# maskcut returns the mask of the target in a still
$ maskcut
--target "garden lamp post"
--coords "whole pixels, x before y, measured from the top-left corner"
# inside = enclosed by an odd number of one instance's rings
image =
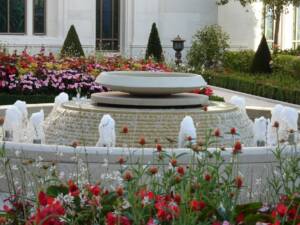
[[[176,59],[175,62],[177,66],[181,63],[182,63],[182,59],[181,61],[182,56],[181,52],[184,48],[184,44],[185,40],[183,40],[179,35],[174,39],[172,40],[173,44],[173,49],[176,51],[175,56]]]

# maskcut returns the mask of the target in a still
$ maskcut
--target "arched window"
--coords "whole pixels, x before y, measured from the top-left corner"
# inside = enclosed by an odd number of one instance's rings
[[[298,8],[295,8],[294,19],[294,35],[293,46],[294,48],[298,48],[300,45],[300,7],[296,7]]]
[[[33,33],[37,35],[41,35],[46,34],[46,0],[34,0],[33,3],[33,24]]]
[[[96,0],[96,49],[99,50],[115,51],[119,51],[119,27],[120,11],[119,13],[120,7],[120,0]]]
[[[20,34],[24,34],[26,30],[25,24],[26,6],[26,0],[0,0],[0,33],[9,33]]]

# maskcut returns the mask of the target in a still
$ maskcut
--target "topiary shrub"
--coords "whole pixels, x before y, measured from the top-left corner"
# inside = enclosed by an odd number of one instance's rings
[[[84,52],[81,45],[78,35],[74,26],[75,25],[72,25],[69,30],[65,40],[63,46],[61,50],[61,56],[66,57],[64,56],[71,57],[84,57]]]
[[[272,73],[272,69],[270,64],[271,60],[271,54],[268,46],[267,41],[264,35],[263,36],[256,52],[252,63],[251,69],[251,73]]]
[[[146,60],[150,58],[149,57],[153,58],[155,61],[160,62],[164,61],[164,58],[161,44],[158,31],[156,25],[156,23],[153,23],[152,26],[148,42],[146,52],[145,58]]]
[[[203,29],[197,32],[193,38],[192,46],[187,56],[188,61],[190,65],[199,68],[203,67],[208,68],[216,67],[219,63],[223,61],[224,54],[226,50],[229,46],[228,42],[229,38],[228,34],[222,31],[222,28],[218,25],[213,25],[211,26],[207,26]]]

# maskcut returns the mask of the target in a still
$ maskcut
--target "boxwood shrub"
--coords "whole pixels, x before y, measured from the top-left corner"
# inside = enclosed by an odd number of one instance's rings
[[[247,79],[246,75],[245,78],[241,77],[237,77],[230,75],[225,75],[223,74],[221,75],[208,72],[202,75],[206,79],[209,84],[212,85],[221,87],[237,91],[255,95],[273,99],[292,103],[296,104],[300,104],[300,88],[298,90],[275,86],[261,82],[259,80],[251,79]]]

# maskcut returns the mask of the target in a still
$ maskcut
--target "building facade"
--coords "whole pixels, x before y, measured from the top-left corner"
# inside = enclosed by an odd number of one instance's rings
[[[156,21],[166,58],[173,58],[174,53],[171,40],[178,35],[186,40],[185,51],[191,46],[192,38],[196,31],[207,25],[219,24],[230,36],[230,42],[232,49],[256,49],[262,36],[265,31],[270,43],[272,42],[273,22],[271,16],[263,16],[269,13],[259,1],[245,8],[235,1],[225,6],[218,6],[214,0],[113,0],[0,0],[0,45],[4,45],[10,50],[23,50],[25,46],[33,53],[37,51],[43,46],[49,51],[58,52],[61,47],[71,24],[75,26],[83,47],[87,53],[92,53],[98,50],[121,53],[123,55],[135,57],[143,57],[147,43],[152,23]],[[300,45],[300,10],[290,7],[288,13],[283,16],[280,31],[280,47],[285,48],[290,48]]]

